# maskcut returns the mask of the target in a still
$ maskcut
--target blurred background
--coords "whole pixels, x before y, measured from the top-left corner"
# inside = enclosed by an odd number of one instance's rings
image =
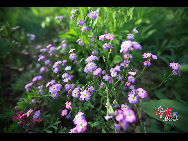
[[[120,49],[121,42],[125,39],[127,34],[135,27],[139,31],[139,35],[134,39],[142,45],[143,53],[146,51],[158,56],[157,61],[153,61],[151,69],[146,69],[146,71],[143,76],[139,81],[146,86],[157,86],[171,71],[169,64],[173,62],[181,64],[182,66],[180,70],[181,74],[180,76],[173,76],[168,82],[163,84],[156,90],[151,90],[149,99],[176,99],[183,102],[188,103],[188,93],[187,89],[188,79],[188,28],[188,7],[136,7],[132,8],[126,7],[112,7],[104,8],[100,7],[100,14],[103,18],[106,12],[106,19],[99,19],[98,23],[99,31],[95,31],[100,35],[104,34],[103,29],[110,33],[113,32],[115,36],[118,40],[114,46]],[[1,6],[0,11],[0,94],[1,92],[0,101],[0,114],[9,111],[8,109],[13,108],[25,92],[25,84],[31,81],[34,76],[36,76],[36,71],[40,66],[37,65],[37,61],[40,48],[45,48],[48,44],[52,43],[56,45],[63,40],[68,33],[74,32],[73,24],[70,20],[70,15],[69,11],[74,8],[66,7],[10,7],[2,8]],[[63,16],[63,21],[61,22],[55,19],[56,16]],[[138,65],[135,69],[142,70],[142,66]],[[6,119],[2,119],[1,124],[3,125]],[[75,36],[69,36],[70,41]],[[109,25],[101,24],[104,22],[109,23]],[[90,8],[96,10],[98,7]],[[141,59],[139,64],[142,64]]]

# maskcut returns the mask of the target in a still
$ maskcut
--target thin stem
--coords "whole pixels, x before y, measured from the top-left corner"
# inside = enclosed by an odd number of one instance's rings
[[[139,78],[142,74],[146,67],[147,66],[145,66],[140,74],[135,77],[135,79]]]
[[[173,74],[173,70],[172,73],[168,76],[157,86],[153,88],[152,88],[149,90],[147,91],[150,91],[159,87],[165,82],[166,82],[169,77]]]
[[[139,110],[139,107],[137,107],[136,103],[135,106],[137,110],[139,118],[141,124],[142,126],[141,115],[141,110]]]

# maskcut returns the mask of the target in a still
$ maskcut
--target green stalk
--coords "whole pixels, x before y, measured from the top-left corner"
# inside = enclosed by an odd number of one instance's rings
[[[142,74],[146,67],[147,66],[145,66],[140,74],[135,77],[135,79],[139,78]]]
[[[169,77],[173,74],[173,70],[172,73],[168,76],[157,86],[153,88],[152,88],[149,90],[147,91],[150,91],[159,87],[165,82],[168,81],[166,80],[170,78]]]

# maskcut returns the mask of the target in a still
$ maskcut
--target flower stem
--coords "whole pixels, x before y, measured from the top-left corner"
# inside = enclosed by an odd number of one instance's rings
[[[140,74],[135,77],[135,79],[139,78],[142,74],[146,67],[147,66],[145,66]]]
[[[169,77],[173,74],[173,70],[172,73],[168,76],[157,86],[153,88],[152,88],[149,90],[147,91],[150,91],[159,87],[165,82],[168,81],[166,80],[170,78]]]

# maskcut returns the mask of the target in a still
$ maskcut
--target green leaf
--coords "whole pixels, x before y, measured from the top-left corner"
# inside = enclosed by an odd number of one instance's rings
[[[106,133],[107,132],[103,129],[102,128],[102,133]]]
[[[145,102],[140,105],[142,108],[144,112],[145,112],[152,117],[158,120],[163,122],[163,118],[160,118],[160,116],[155,114],[158,110],[158,106],[159,108],[161,106],[165,111],[167,108],[171,108],[172,110],[172,112],[178,112],[178,120],[176,121],[164,121],[164,123],[172,125],[176,127],[185,132],[188,132],[188,109],[188,105],[184,103],[178,101],[165,99],[160,99],[162,100],[153,100],[146,102]],[[163,113],[162,117],[164,117],[164,114],[166,113]]]
[[[174,91],[175,97],[177,100],[181,100],[181,95],[176,91]]]
[[[120,63],[123,59],[121,56],[117,55],[116,55],[113,61],[115,63]]]
[[[188,72],[188,64],[182,64],[180,68],[179,67],[179,71],[181,71]]]
[[[167,89],[166,88],[165,86],[165,89],[160,89],[154,92],[156,96],[160,99],[168,99],[168,97],[162,92]]]
[[[102,122],[94,122],[93,125],[93,127],[95,127],[102,124],[100,123]]]
[[[90,107],[93,108],[94,108],[94,104],[93,106],[90,101],[86,104]]]

